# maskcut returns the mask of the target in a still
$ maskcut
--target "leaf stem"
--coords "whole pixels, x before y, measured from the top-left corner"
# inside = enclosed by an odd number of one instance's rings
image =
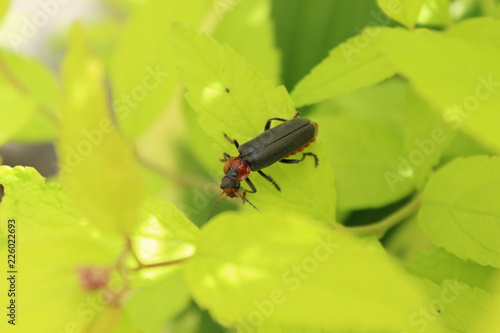
[[[151,268],[162,267],[170,266],[182,263],[190,259],[192,257],[187,257],[183,258],[169,261],[156,263],[150,264],[143,264],[142,262],[138,261],[139,266],[133,269],[133,270],[138,271],[138,270]]]
[[[404,220],[406,218],[415,212],[418,208],[420,204],[420,194],[416,194],[411,200],[398,210],[381,220],[372,224],[364,226],[346,227],[342,230],[361,236],[373,235],[380,239],[384,236],[387,231]]]
[[[192,256],[187,257],[168,261],[150,264],[144,264],[137,255],[137,254],[134,250],[132,245],[132,241],[130,237],[126,237],[126,248],[132,255],[135,261],[137,262],[138,266],[131,270],[138,271],[142,269],[161,267],[169,266],[179,264],[184,262],[191,258]]]

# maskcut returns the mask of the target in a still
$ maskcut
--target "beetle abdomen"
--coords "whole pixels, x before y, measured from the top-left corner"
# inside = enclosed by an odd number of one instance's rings
[[[269,166],[278,161],[286,157],[301,151],[306,147],[314,140],[317,133],[317,124],[303,118],[297,118],[283,123],[260,134],[253,139],[242,145],[238,148],[241,158],[250,165],[252,171],[257,171]]]

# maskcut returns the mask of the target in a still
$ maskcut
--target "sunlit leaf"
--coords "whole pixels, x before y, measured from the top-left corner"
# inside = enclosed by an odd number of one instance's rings
[[[143,250],[137,254],[144,264],[149,264],[188,257],[194,253],[195,247],[199,233],[199,229],[191,222],[171,203],[163,199],[148,197],[141,206],[140,223],[134,235],[137,246]]]
[[[450,0],[425,0],[417,22],[419,24],[435,26],[446,26],[450,25],[451,21],[450,6]]]
[[[463,39],[473,43],[482,43],[486,45],[500,47],[500,21],[492,18],[483,17],[465,20],[458,23],[445,32],[451,36]]]
[[[451,279],[463,282],[472,287],[477,287],[484,290],[488,290],[493,275],[496,271],[492,267],[482,266],[470,260],[463,260],[441,249],[435,249],[428,251],[416,254],[416,264],[409,267],[410,271],[416,275],[430,280],[437,284],[441,284],[446,279]]]
[[[329,56],[312,69],[311,73],[298,83],[292,93],[293,100],[297,106],[316,103],[326,99],[356,91],[361,88],[372,85],[394,75],[394,70],[390,64],[384,56],[380,54],[372,40],[373,37],[379,34],[380,27],[374,27],[363,30],[362,34],[352,38],[341,44],[330,52]]]
[[[175,70],[175,61],[171,45],[170,29],[172,22],[181,21],[191,24],[198,25],[211,4],[212,0],[193,1],[173,0],[171,1],[150,1],[141,8],[136,9],[128,21],[121,36],[114,56],[112,60],[111,79],[113,90],[113,104],[118,122],[125,133],[133,139],[137,139],[152,123],[159,114],[166,109],[177,84],[177,76]]]
[[[35,113],[36,109],[36,102],[29,98],[24,97],[24,96],[10,86],[7,85],[5,81],[0,81],[0,87],[2,94],[0,97],[0,145],[1,145],[14,137],[28,123]]]
[[[23,315],[36,321],[19,324],[27,331],[36,331],[39,320],[43,320],[48,332],[73,329],[87,329],[92,332],[155,332],[178,312],[188,305],[189,296],[177,266],[150,268],[124,275],[123,271],[115,268],[119,263],[119,252],[123,255],[124,243],[122,235],[102,235],[76,213],[64,189],[58,184],[45,184],[43,179],[34,169],[19,167],[13,168],[2,166],[0,170],[0,183],[5,191],[0,207],[0,218],[6,221],[15,219],[18,259],[16,263],[19,275],[26,274],[19,283],[19,290],[24,290],[17,299],[23,306]],[[139,227],[133,239],[133,248],[144,265],[184,258],[192,254],[199,231],[173,205],[162,199],[147,198],[142,204]],[[108,297],[121,297],[131,288],[131,293],[123,302],[123,306],[113,306]],[[93,282],[100,279],[107,285],[104,289],[89,290]],[[53,307],[61,308],[58,317],[48,315]],[[6,222],[0,228],[1,237],[9,233]],[[1,254],[6,256],[6,247],[1,247]],[[92,279],[92,272],[102,277]],[[167,306],[157,306],[162,301],[167,302]],[[158,301],[150,301],[156,297]]]
[[[498,327],[500,327],[500,318],[497,313],[500,313],[500,276],[497,271],[494,282],[493,286],[495,291],[492,302],[486,305],[485,308],[480,317],[476,322],[474,326],[469,332],[476,333],[495,333],[498,331]]]
[[[379,9],[375,1],[316,0],[312,1],[294,0],[272,0],[272,15],[275,28],[276,42],[282,54],[283,71],[282,72],[283,84],[290,90],[315,66],[328,56],[329,51],[348,39],[358,34],[367,26],[387,25],[391,20]],[[361,40],[363,46],[365,41]]]
[[[124,308],[135,327],[139,328],[140,332],[144,332],[157,333],[176,315],[189,304],[190,297],[181,273],[179,271],[168,277],[154,282],[150,282],[148,286],[134,291],[127,299],[125,303]]]
[[[234,7],[228,7],[225,12],[218,14],[223,15],[221,21],[214,32],[214,37],[222,43],[226,43],[238,53],[242,55],[250,65],[252,65],[272,82],[276,83],[280,82],[280,57],[275,45],[273,30],[273,26],[270,15],[271,7],[271,0],[243,0],[245,1],[234,2]]]
[[[424,288],[432,299],[430,302],[416,312],[412,319],[412,323],[416,328],[418,332],[431,331],[440,327],[446,332],[469,332],[483,313],[487,319],[491,319],[497,316],[492,313],[485,312],[491,301],[491,296],[484,291],[478,288],[472,288],[464,283],[452,280],[446,280],[438,285],[426,280],[422,282]]]
[[[413,28],[418,18],[425,0],[377,0],[377,2],[380,7],[388,16],[409,28]]]
[[[354,93],[336,98],[320,104],[315,108],[312,116],[326,131],[320,132],[320,137],[329,144],[326,147],[327,157],[337,177],[338,205],[340,210],[349,210],[370,207],[379,207],[403,198],[416,189],[421,188],[432,169],[440,159],[441,153],[450,142],[453,136],[448,126],[432,108],[412,93],[407,84],[398,78]]]
[[[113,124],[106,100],[103,78],[103,70],[100,63],[87,50],[80,30],[75,28],[71,34],[70,47],[63,64],[63,85],[65,93],[60,125],[61,131],[58,153],[63,174],[63,180],[76,204],[84,216],[96,227],[103,230],[122,233],[130,231],[137,222],[139,204],[142,198],[142,186],[132,150]]]
[[[500,267],[500,253],[498,245],[498,240],[500,236],[500,207],[497,202],[500,195],[500,161],[498,157],[479,156],[455,160],[439,170],[429,181],[423,193],[419,219],[421,227],[430,240],[462,259],[470,259],[482,265]]]
[[[226,151],[232,155],[236,153],[235,148],[224,138],[223,132],[243,143],[262,132],[267,119],[276,117],[291,119],[295,113],[291,100],[283,87],[275,87],[245,62],[243,58],[226,46],[222,46],[206,35],[198,33],[178,23],[173,29],[175,48],[178,58],[181,80],[188,90],[186,97],[197,113],[201,127],[218,146],[221,152]],[[274,209],[278,207],[287,207],[290,211],[306,212],[326,221],[333,221],[335,202],[335,194],[333,186],[333,174],[325,161],[320,142],[313,142],[310,150],[317,154],[320,160],[318,168],[314,168],[314,164],[310,159],[295,165],[273,165],[265,170],[281,185],[282,192],[277,192],[273,185],[260,177],[251,177],[260,192],[250,198],[260,209]]]
[[[10,0],[1,0],[0,3],[0,19],[2,19],[5,14],[6,13],[8,9],[10,4]]]
[[[409,316],[424,304],[424,300],[408,278],[394,264],[375,240],[361,240],[340,232],[336,232],[318,222],[300,215],[282,212],[271,214],[254,213],[245,215],[227,214],[215,218],[203,229],[195,257],[186,264],[185,275],[190,289],[196,301],[211,312],[213,316],[228,326],[237,326],[243,333],[267,325],[308,332],[332,332],[353,330],[359,332],[416,332],[409,324]]]
[[[0,51],[0,84],[5,95],[0,96],[0,101],[4,99],[10,103],[2,108],[2,112],[14,112],[11,110],[16,110],[17,115],[11,115],[12,118],[17,118],[23,115],[31,114],[23,122],[23,126],[15,131],[14,140],[21,141],[35,142],[43,140],[53,140],[56,135],[56,123],[58,118],[60,98],[60,88],[53,74],[35,60],[4,51]]]
[[[500,56],[500,48],[484,43],[480,43],[462,38],[454,37],[426,30],[419,30],[411,32],[400,29],[392,29],[382,28],[381,33],[374,38],[379,48],[395,66],[397,72],[407,78],[415,90],[423,99],[432,104],[443,114],[446,122],[454,129],[459,129],[478,142],[495,151],[500,151],[500,136],[496,125],[500,120],[500,113],[498,107],[500,100],[499,82],[500,68],[496,63]]]
[[[73,207],[64,190],[60,184],[45,184],[45,179],[33,168],[26,168],[20,167],[12,168],[5,166],[0,166],[0,182],[4,187],[5,199],[2,199],[2,210],[7,206],[12,209],[11,213],[13,218],[21,214],[30,221],[35,221],[39,224],[51,226],[62,226],[76,224],[82,219],[73,211]]]
[[[44,184],[44,180],[34,169],[21,167],[11,168],[3,166],[0,169],[0,182],[6,191],[0,206],[0,219],[6,222],[11,219],[15,231],[16,249],[15,265],[12,270],[17,271],[17,292],[16,297],[18,312],[16,329],[28,332],[40,331],[40,322],[45,332],[56,332],[71,329],[81,329],[87,327],[104,308],[106,303],[102,294],[97,291],[86,291],[83,285],[84,277],[80,270],[92,267],[106,269],[112,269],[122,243],[118,237],[109,237],[104,240],[98,233],[83,222],[74,211],[63,189],[57,184]],[[1,223],[0,228],[4,235],[8,232],[7,223]],[[50,310],[58,307],[58,316],[50,316]],[[0,250],[3,257],[7,256],[3,245]],[[2,279],[1,285],[6,291],[6,279]],[[30,319],[22,321],[22,317]]]

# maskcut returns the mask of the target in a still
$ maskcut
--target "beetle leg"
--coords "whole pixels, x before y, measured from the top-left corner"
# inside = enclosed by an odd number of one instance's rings
[[[281,190],[278,184],[269,176],[264,173],[260,170],[256,171],[263,177],[274,185],[278,191],[282,191]]]
[[[264,130],[265,131],[269,129],[270,129],[271,123],[273,120],[285,122],[289,120],[287,120],[282,118],[270,118],[266,123]],[[300,116],[300,112],[297,111],[293,118],[294,119]]]
[[[270,129],[271,123],[273,120],[285,122],[288,120],[281,118],[272,118],[268,120],[267,120],[264,130],[265,131]]]
[[[319,163],[319,160],[316,154],[312,153],[308,152],[310,153],[303,153],[303,155],[301,159],[283,159],[278,162],[289,164],[294,164],[302,162],[305,158],[307,156],[312,156],[315,160],[315,167],[317,167]]]
[[[238,140],[232,139],[225,133],[223,133],[226,139],[231,143],[238,149],[239,147],[239,143],[236,141]]]
[[[256,193],[257,191],[256,187],[255,186],[252,181],[248,178],[245,179],[245,180],[248,185],[251,189],[252,190],[246,190],[248,189],[243,190],[242,195],[245,196],[247,192],[248,193]]]
[[[248,184],[252,189],[252,191],[248,190],[243,190],[241,194],[239,195],[241,198],[243,202],[243,203],[248,202],[252,207],[258,211],[260,210],[246,198],[246,193],[254,193],[257,191],[255,187],[251,181],[247,178],[246,180]]]
[[[225,151],[223,154],[223,158],[219,159],[221,162],[225,162],[228,161],[228,160],[231,156],[227,153]]]

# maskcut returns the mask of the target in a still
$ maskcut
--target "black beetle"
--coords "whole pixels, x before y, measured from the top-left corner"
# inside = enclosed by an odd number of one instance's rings
[[[272,118],[267,121],[263,132],[254,138],[240,146],[237,141],[230,138],[224,133],[226,139],[235,145],[239,152],[239,156],[233,157],[226,153],[223,154],[222,162],[225,162],[224,170],[225,176],[222,178],[220,187],[223,191],[217,199],[208,218],[210,218],[219,201],[223,195],[231,197],[240,197],[255,208],[257,208],[246,199],[246,193],[256,193],[257,189],[248,177],[251,171],[256,171],[275,186],[278,191],[280,191],[278,184],[269,176],[264,173],[260,170],[278,162],[291,164],[298,163],[304,160],[306,156],[312,156],[315,160],[315,166],[318,166],[318,159],[316,155],[312,153],[303,153],[302,158],[298,159],[288,159],[288,157],[303,151],[307,147],[314,141],[318,133],[318,124],[304,118],[297,118],[299,114],[298,112],[293,119],[289,120],[278,118]],[[241,181],[246,181],[251,190],[245,189],[240,194],[239,190]],[[280,121],[283,123],[271,128],[272,121]]]

